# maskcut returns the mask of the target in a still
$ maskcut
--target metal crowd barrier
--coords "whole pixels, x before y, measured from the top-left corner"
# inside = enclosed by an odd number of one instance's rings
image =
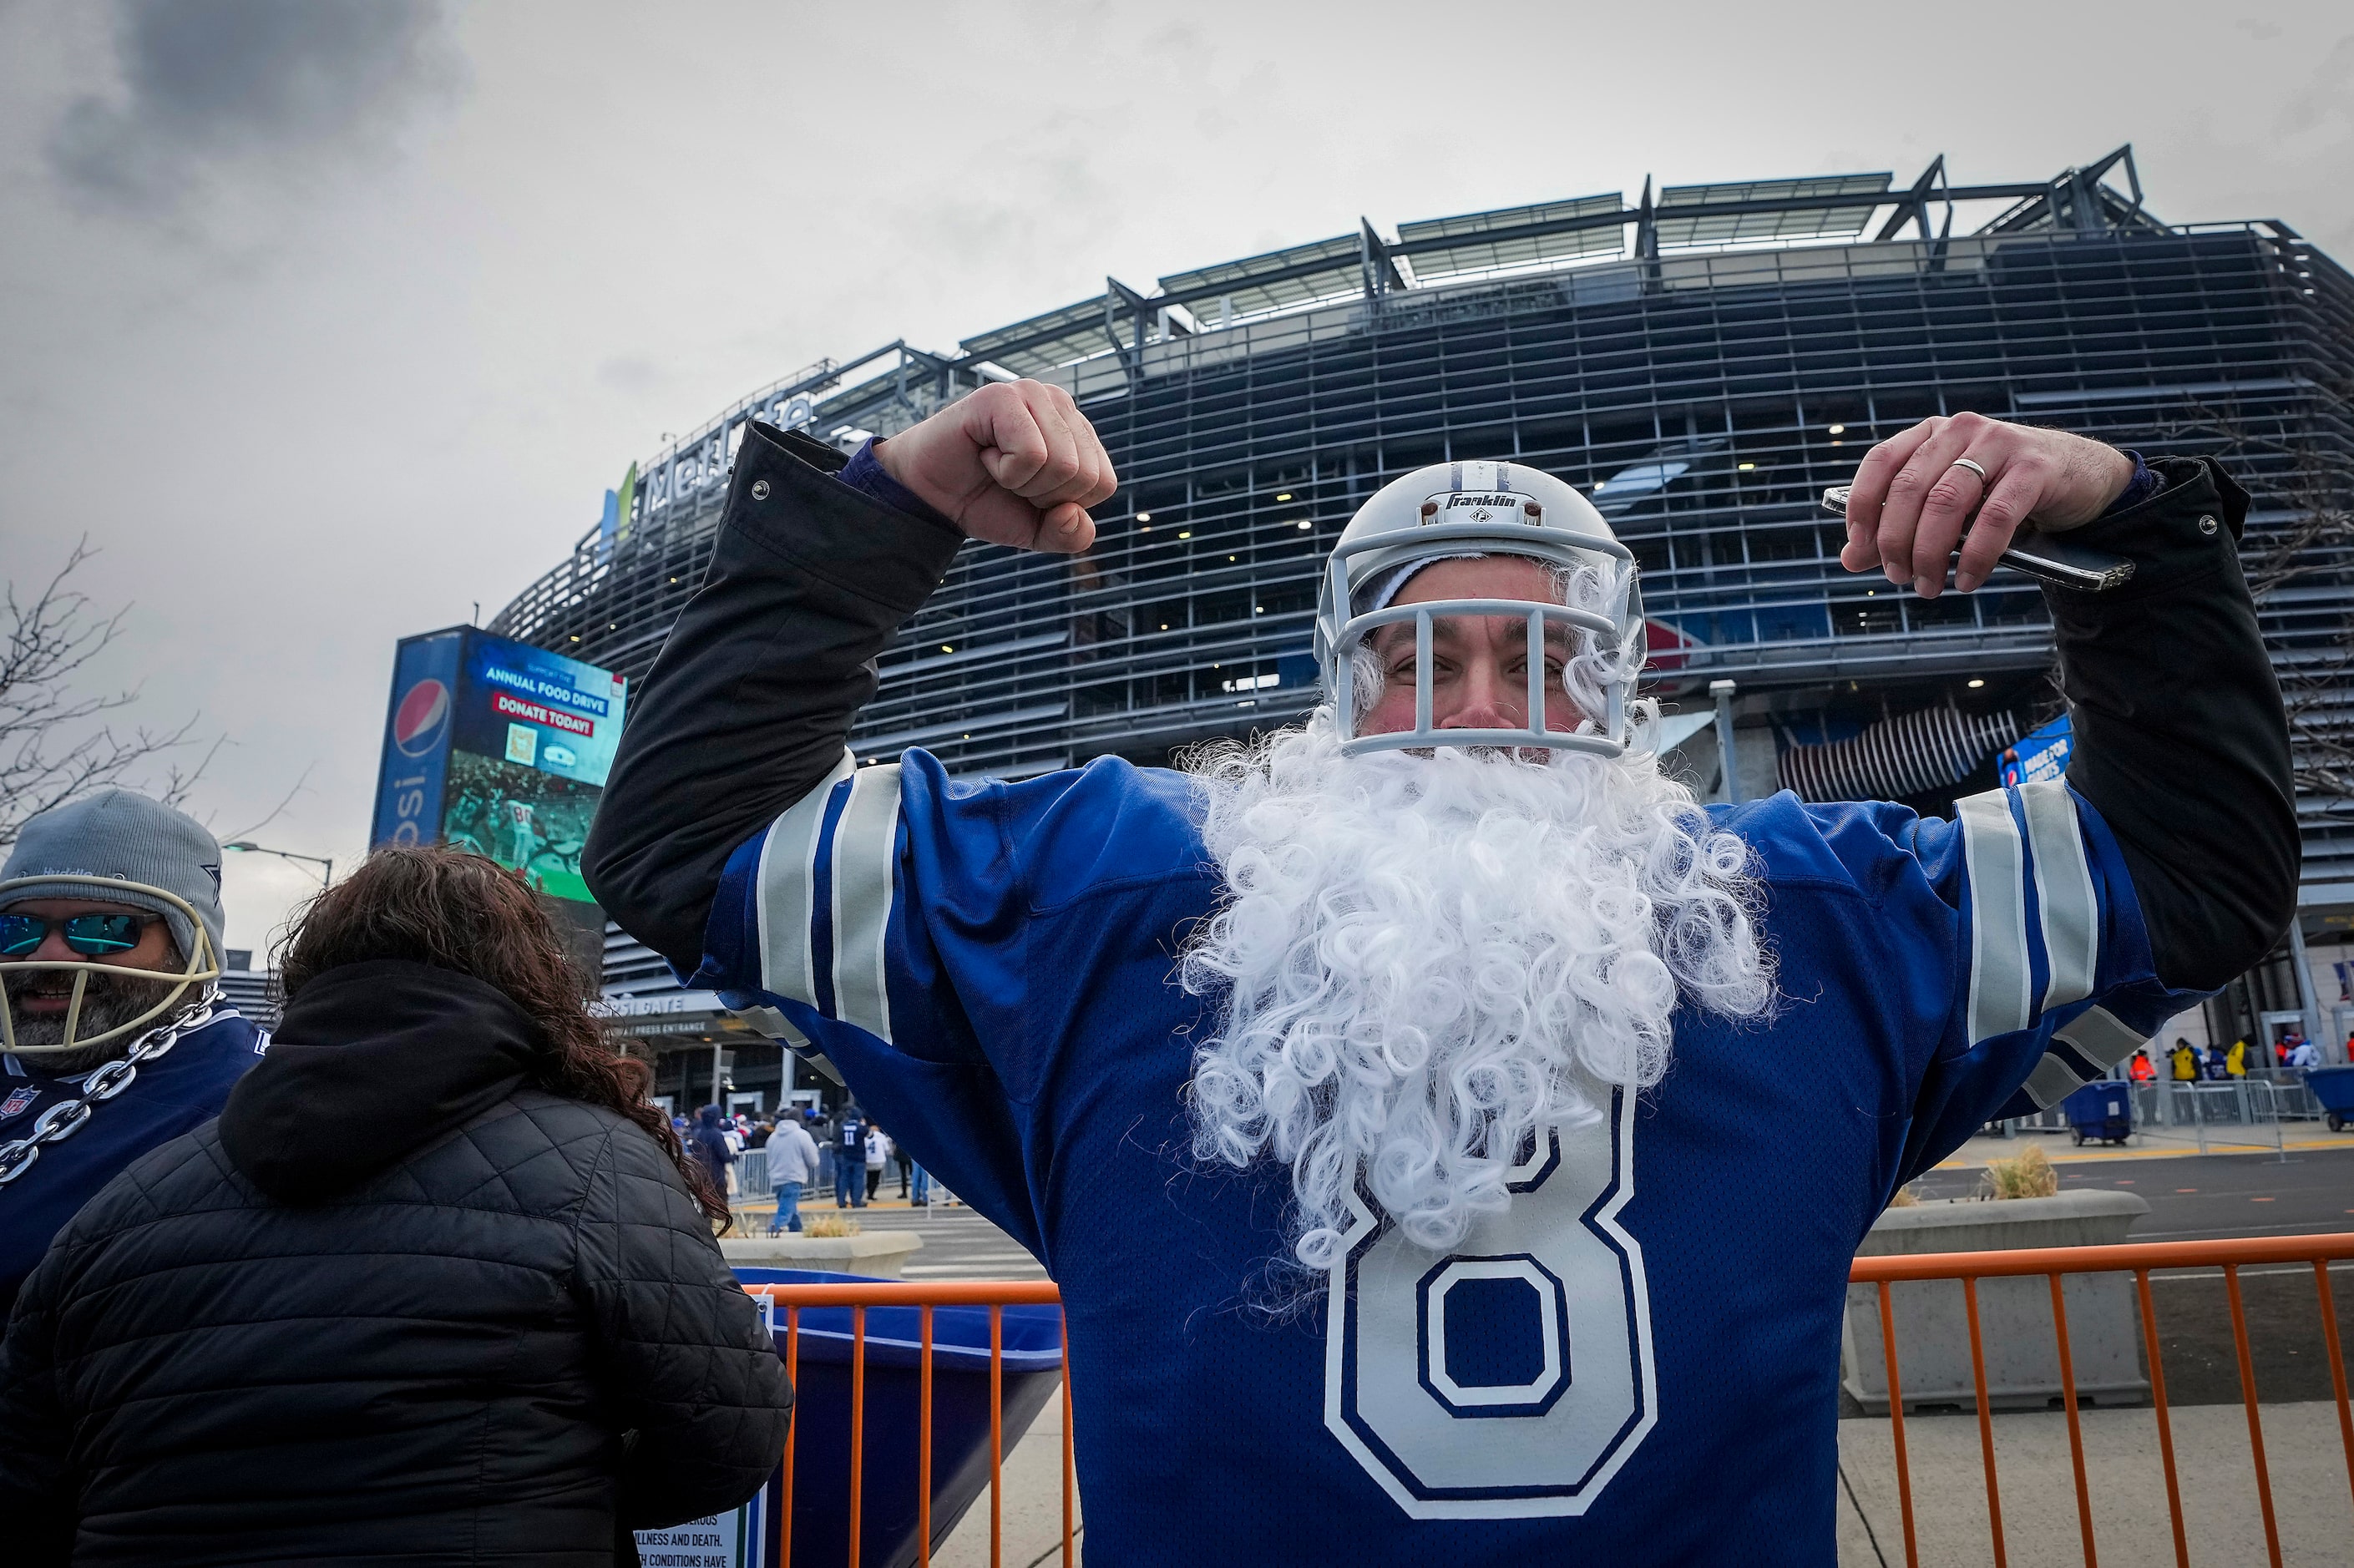
[[[1964,1288],[1994,1564],[2005,1568],[2007,1561],[1976,1283],[1988,1277],[2045,1276],[2049,1281],[2084,1563],[2097,1564],[2091,1499],[2062,1286],[2063,1275],[2131,1271],[2135,1277],[2177,1564],[2189,1568],[2190,1557],[2150,1277],[2153,1270],[2220,1266],[2225,1282],[2258,1493],[2270,1563],[2279,1568],[2283,1559],[2264,1446],[2239,1269],[2254,1264],[2310,1263],[2314,1272],[2350,1490],[2354,1493],[2354,1421],[2328,1270],[2331,1261],[2354,1259],[2354,1234],[2083,1246],[1938,1255],[1882,1255],[1855,1259],[1850,1282],[1876,1285],[1889,1387],[1892,1437],[1906,1563],[1912,1568],[1919,1564],[1891,1285],[1898,1281],[1957,1280]]]
[[[864,1510],[866,1311],[876,1307],[919,1308],[920,1354],[916,1492],[918,1503],[917,1564],[928,1568],[932,1557],[934,1308],[943,1307],[987,1307],[990,1311],[990,1434],[989,1455],[990,1563],[996,1568],[1003,1554],[1003,1375],[1002,1308],[1022,1305],[1060,1306],[1059,1289],[1051,1282],[873,1282],[809,1285],[747,1284],[746,1288],[783,1316],[786,1373],[799,1388],[800,1314],[808,1308],[849,1307],[853,1324],[848,1496],[848,1568],[862,1568],[862,1526]],[[1061,1563],[1067,1568],[1076,1564],[1076,1499],[1066,1329],[1064,1334]],[[791,1563],[797,1423],[788,1431],[769,1547],[775,1563]]]
[[[2245,1266],[2306,1262],[2313,1267],[2350,1490],[2354,1495],[2354,1417],[2327,1266],[2354,1257],[2354,1234],[2298,1236],[1862,1257],[1852,1262],[1850,1282],[1876,1286],[1888,1383],[1889,1414],[1906,1563],[1919,1565],[1892,1283],[1906,1281],[1956,1280],[1963,1287],[1994,1564],[2006,1568],[2007,1558],[1977,1284],[1984,1278],[2042,1276],[2049,1281],[2084,1558],[2089,1568],[2097,1563],[2092,1505],[2062,1282],[2064,1275],[2131,1272],[2135,1280],[2177,1564],[2189,1568],[2190,1555],[2150,1275],[2157,1270],[2220,1267],[2226,1287],[2258,1493],[2271,1563],[2283,1563],[2239,1272]],[[786,1370],[798,1382],[799,1319],[803,1308],[846,1306],[853,1309],[851,1444],[848,1493],[849,1568],[861,1568],[860,1524],[864,1489],[865,1310],[876,1307],[919,1307],[922,1345],[917,1490],[920,1511],[917,1563],[929,1568],[930,1537],[933,1308],[980,1305],[991,1308],[990,1562],[1003,1562],[1001,1308],[1014,1305],[1058,1305],[1060,1294],[1051,1282],[877,1283],[747,1286],[784,1317]],[[1066,1329],[1066,1368],[1062,1390],[1062,1563],[1075,1564],[1076,1484]],[[769,1527],[774,1563],[790,1563],[795,1441],[789,1434],[781,1468],[782,1500]]]

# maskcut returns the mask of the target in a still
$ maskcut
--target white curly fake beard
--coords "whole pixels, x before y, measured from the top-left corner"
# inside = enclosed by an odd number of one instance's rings
[[[1540,1130],[1594,1121],[1615,1091],[1655,1085],[1669,1064],[1678,1000],[1733,1019],[1764,1016],[1773,998],[1770,962],[1755,933],[1748,847],[1735,835],[1712,831],[1688,789],[1663,777],[1647,747],[1616,759],[1559,751],[1545,762],[1458,749],[1342,757],[1328,711],[1303,727],[1206,755],[1193,768],[1206,796],[1205,844],[1225,875],[1226,899],[1184,946],[1181,972],[1187,991],[1223,1001],[1221,1027],[1197,1052],[1190,1094],[1196,1158],[1242,1168],[1269,1154],[1292,1168],[1294,1255],[1304,1267],[1326,1270],[1344,1253],[1351,1191],[1361,1190],[1419,1246],[1447,1252],[1479,1217],[1506,1208],[1511,1159]]]

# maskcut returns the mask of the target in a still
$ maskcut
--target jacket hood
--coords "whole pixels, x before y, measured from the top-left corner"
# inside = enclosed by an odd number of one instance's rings
[[[385,959],[346,964],[314,977],[290,1003],[262,1060],[238,1083],[219,1119],[220,1141],[235,1166],[269,1197],[287,1204],[317,1202],[347,1191],[513,1094],[548,1056],[543,1036],[525,1010],[498,988],[469,975],[406,960]]]
[[[706,1128],[718,1128],[721,1124],[721,1111],[716,1106],[707,1106],[701,1108],[698,1114],[700,1124]]]

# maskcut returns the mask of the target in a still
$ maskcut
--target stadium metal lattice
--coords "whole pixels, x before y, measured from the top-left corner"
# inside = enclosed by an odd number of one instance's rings
[[[1110,753],[1159,762],[1178,746],[1293,719],[1315,700],[1309,634],[1320,559],[1356,505],[1387,478],[1435,460],[1500,457],[1542,467],[1590,492],[1639,555],[1658,689],[1672,702],[1718,679],[1739,683],[1744,724],[1783,748],[1844,738],[1870,721],[1946,705],[1977,717],[2048,704],[2049,631],[2038,593],[2006,573],[1979,593],[1924,601],[1837,567],[1841,531],[1816,504],[1875,440],[1927,415],[1967,410],[2068,428],[2144,450],[2221,453],[2257,496],[2243,550],[2299,727],[2308,903],[2354,904],[2354,821],[2332,758],[2346,738],[2354,538],[2354,280],[2280,221],[2167,226],[2146,210],[2128,148],[2047,181],[1957,187],[1938,161],[1909,186],[1875,174],[1611,194],[1358,232],[1127,287],[967,339],[952,355],[892,344],[846,366],[826,361],[741,403],[647,465],[629,506],[504,609],[492,629],[642,677],[708,558],[729,457],[749,418],[808,428],[843,445],[901,429],[990,378],[1032,375],[1069,387],[1103,436],[1124,480],[1090,552],[1072,559],[972,547],[882,658],[883,686],[853,736],[862,759],[923,745],[958,773],[1021,776]]]

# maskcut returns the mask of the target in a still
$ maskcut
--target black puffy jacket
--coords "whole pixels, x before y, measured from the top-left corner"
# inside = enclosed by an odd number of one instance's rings
[[[0,1552],[7,1563],[601,1564],[634,1560],[624,1532],[730,1509],[757,1491],[779,1459],[791,1399],[778,1356],[673,1164],[647,1133],[617,1114],[528,1086],[537,1032],[504,993],[472,978],[407,962],[366,962],[321,974],[295,998],[265,1061],[249,1074],[222,1118],[152,1151],[112,1181],[62,1231],[22,1292],[0,1354]]]

